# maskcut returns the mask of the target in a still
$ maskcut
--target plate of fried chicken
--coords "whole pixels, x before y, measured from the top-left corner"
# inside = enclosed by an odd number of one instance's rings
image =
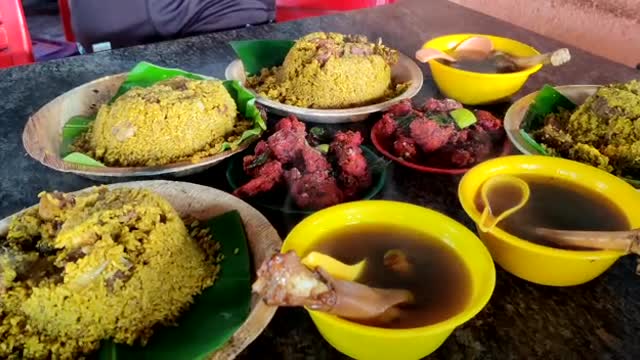
[[[372,128],[371,139],[377,150],[390,159],[410,168],[424,172],[455,175],[464,173],[480,162],[495,157],[509,154],[511,150],[510,143],[506,136],[502,120],[483,110],[471,110],[464,108],[462,104],[452,99],[429,99],[420,107],[415,107],[409,99],[391,107],[384,112],[381,118]]]
[[[342,131],[332,132],[327,129],[313,128],[307,131],[306,125],[291,115],[278,121],[273,132],[268,138],[257,143],[252,154],[232,159],[227,170],[227,179],[236,196],[247,200],[259,206],[288,213],[309,214],[321,209],[344,202],[374,198],[380,191],[386,179],[386,166],[390,163],[378,156],[370,149],[362,145],[363,139],[361,133],[354,131]]]

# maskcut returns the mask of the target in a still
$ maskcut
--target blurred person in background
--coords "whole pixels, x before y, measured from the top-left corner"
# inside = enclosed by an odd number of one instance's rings
[[[117,48],[206,33],[268,23],[275,19],[275,0],[70,0],[70,5],[73,30],[78,42],[87,53],[104,48]]]

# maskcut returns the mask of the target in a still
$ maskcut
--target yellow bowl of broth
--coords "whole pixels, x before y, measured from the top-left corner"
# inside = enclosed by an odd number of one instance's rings
[[[461,64],[459,68],[438,60],[430,60],[429,64],[433,78],[441,93],[446,96],[467,105],[477,105],[488,104],[506,100],[520,90],[531,75],[541,69],[542,65],[526,68],[516,72],[502,73],[491,73],[491,67],[487,64],[466,64]],[[488,38],[494,43],[494,49],[512,55],[521,57],[539,55],[538,51],[530,46],[512,39],[484,34],[451,34],[432,39],[424,44],[422,48],[434,48],[446,53],[450,52],[461,42],[471,37],[479,36]]]
[[[585,283],[601,275],[625,253],[618,251],[592,250],[558,248],[533,233],[533,228],[540,227],[562,230],[608,231],[626,230],[640,227],[640,194],[630,185],[615,176],[591,166],[565,159],[543,156],[516,155],[489,160],[478,165],[465,174],[461,180],[458,191],[459,199],[466,212],[478,225],[483,208],[479,193],[484,182],[496,175],[509,175],[516,176],[526,181],[530,189],[530,197],[525,206],[487,232],[478,231],[480,237],[489,249],[494,260],[505,270],[518,277],[537,284],[552,286],[572,286]],[[495,194],[489,195],[507,202],[507,193],[500,194],[500,189],[496,189]]]
[[[301,257],[312,251],[322,252],[351,265],[363,259],[367,261],[364,272],[356,281],[378,288],[401,288],[411,290],[416,300],[413,305],[402,307],[402,316],[383,326],[347,320],[327,313],[307,309],[314,323],[325,340],[342,353],[356,359],[381,359],[410,360],[419,359],[435,351],[457,327],[475,316],[489,301],[495,286],[495,267],[487,249],[474,233],[461,224],[438,212],[412,204],[380,200],[368,200],[341,204],[319,211],[306,218],[293,229],[284,241],[282,252],[293,250]],[[414,270],[409,277],[402,278],[384,269],[383,261],[384,253],[390,250],[400,250],[408,256]]]

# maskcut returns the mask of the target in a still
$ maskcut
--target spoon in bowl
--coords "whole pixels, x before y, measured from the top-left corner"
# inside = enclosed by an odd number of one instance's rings
[[[517,177],[509,175],[498,175],[490,178],[482,185],[480,192],[483,209],[478,225],[481,232],[489,232],[496,227],[498,223],[519,210],[528,202],[530,195],[530,190],[528,184],[523,180]],[[493,196],[495,191],[499,191],[500,196]]]
[[[317,252],[311,252],[303,258],[300,262],[308,268],[313,270],[318,267],[322,268],[335,278],[347,281],[355,281],[362,274],[365,269],[366,263],[366,259],[362,260],[356,264],[350,265],[344,263],[330,256]]]
[[[423,63],[433,60],[441,59],[451,62],[455,62],[462,59],[476,60],[480,61],[488,57],[493,50],[493,44],[490,39],[483,37],[471,37],[457,44],[453,50],[453,56],[447,54],[435,48],[425,48],[421,49],[416,52],[416,58]]]

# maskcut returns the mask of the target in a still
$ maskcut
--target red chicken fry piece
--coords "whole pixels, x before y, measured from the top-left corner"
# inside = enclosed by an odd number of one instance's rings
[[[338,186],[335,179],[330,175],[328,171],[323,171],[311,173],[300,173],[299,169],[294,168],[292,170],[285,172],[285,177],[289,186],[291,196],[298,207],[305,209],[320,209],[340,203],[344,198],[343,193]]]
[[[234,191],[233,194],[238,197],[243,198],[251,197],[264,192],[270,191],[273,187],[282,182],[283,176],[283,172],[282,165],[279,161],[271,160],[258,168],[254,173],[255,177],[245,184]]]
[[[368,168],[367,161],[360,147],[363,139],[359,132],[347,131],[345,132],[338,132],[335,136],[334,140],[330,145],[330,153],[336,158],[339,169],[339,173],[338,178],[342,186],[343,192],[346,198],[351,199],[355,198],[361,191],[371,185],[371,175]]]

